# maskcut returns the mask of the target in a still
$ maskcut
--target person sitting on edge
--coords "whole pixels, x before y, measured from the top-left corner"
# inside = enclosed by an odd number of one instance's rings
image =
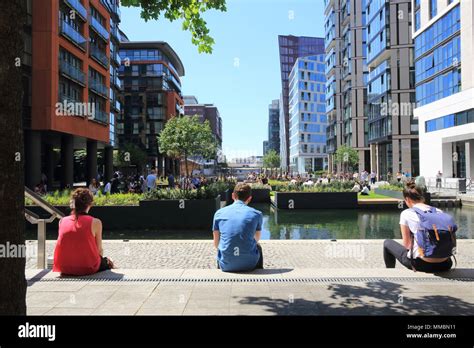
[[[113,261],[109,258],[103,257],[102,240],[102,221],[88,215],[88,213],[93,203],[93,195],[87,188],[78,188],[72,193],[71,200],[71,205],[72,211],[70,216],[65,217],[60,220],[58,238],[54,252],[53,272],[59,272],[65,275],[88,275],[101,271],[114,268]]]
[[[367,197],[370,193],[370,190],[368,186],[366,185],[364,185],[360,193],[362,195],[366,195]]]
[[[263,218],[261,212],[248,206],[252,198],[250,185],[242,183],[240,183],[235,186],[232,196],[234,203],[231,205],[220,209],[214,214],[213,231],[214,246],[218,249],[217,260],[217,265],[222,271],[227,272],[250,271],[256,269],[263,269],[263,260],[262,249],[258,242],[260,238]]]
[[[432,207],[424,203],[424,198],[422,189],[416,186],[414,182],[410,181],[406,185],[403,191],[403,195],[406,204],[409,208],[404,210],[400,216],[400,225],[403,243],[402,245],[392,240],[385,240],[383,254],[386,268],[395,268],[396,259],[406,268],[429,273],[448,271],[452,266],[452,261],[450,257],[453,253],[456,243],[455,233],[458,228],[450,216],[439,209]],[[437,253],[440,257],[433,257],[431,253]],[[430,221],[435,218],[436,224]],[[426,253],[432,257],[427,257]],[[436,240],[435,244],[431,244]]]

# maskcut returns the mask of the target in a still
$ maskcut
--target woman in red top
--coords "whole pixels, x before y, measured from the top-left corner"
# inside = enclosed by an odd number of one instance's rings
[[[103,256],[102,241],[102,224],[101,220],[89,216],[88,213],[93,203],[93,194],[87,189],[83,188],[79,188],[72,193],[71,202],[72,211],[70,216],[62,218],[59,223],[59,233],[57,242],[54,253],[54,259],[53,272],[61,272],[61,274],[74,275],[86,275],[91,274],[108,269],[114,268],[112,260]]]

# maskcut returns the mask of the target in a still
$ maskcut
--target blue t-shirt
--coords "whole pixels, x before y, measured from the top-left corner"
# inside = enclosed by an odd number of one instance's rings
[[[213,225],[213,230],[218,230],[220,233],[220,238],[217,257],[220,267],[223,271],[242,271],[253,270],[256,266],[260,256],[255,238],[255,232],[262,229],[262,212],[247,206],[243,201],[235,201],[232,205],[222,208],[215,213]]]
[[[152,174],[149,174],[146,179],[147,183],[147,187],[151,189],[155,188],[156,186],[156,179],[157,179],[156,175]]]

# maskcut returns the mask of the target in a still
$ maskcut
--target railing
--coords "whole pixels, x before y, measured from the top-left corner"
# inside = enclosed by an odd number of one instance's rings
[[[75,29],[65,21],[63,19],[60,23],[60,33],[68,38],[79,47],[85,51],[86,51],[87,40]]]
[[[83,6],[79,0],[65,0],[65,1],[71,8],[75,10],[84,21],[87,21],[87,11],[85,7]]]
[[[441,178],[440,182],[437,181],[438,178],[432,177],[425,178],[425,182],[426,186],[432,193],[437,192],[438,194],[447,192],[456,193],[472,191],[474,188],[471,182],[471,178]],[[465,181],[465,185],[460,183]]]
[[[84,85],[85,85],[86,81],[86,78],[84,73],[78,68],[63,60],[61,60],[60,63],[60,72],[64,74],[78,82],[79,82]]]
[[[76,100],[69,96],[65,94],[60,93],[59,96],[59,102],[62,103],[67,102],[65,103],[71,104],[75,104],[81,102],[77,100]]]
[[[97,19],[92,16],[90,18],[90,22],[91,26],[97,33],[102,38],[106,41],[108,41],[110,36],[108,31],[107,30]]]
[[[108,122],[109,124],[108,114],[105,112],[96,108],[94,113],[94,117],[91,120],[107,124]]]
[[[53,206],[48,203],[38,195],[29,188],[25,187],[24,193],[25,197],[33,201],[33,203],[47,211],[51,216],[47,219],[42,219],[37,215],[29,210],[25,208],[25,218],[32,224],[38,224],[37,235],[38,239],[37,252],[37,269],[47,269],[46,244],[46,224],[53,222],[56,218],[60,219],[66,215]]]
[[[98,48],[97,46],[91,45],[90,46],[90,53],[92,57],[96,59],[99,63],[105,67],[108,67],[109,60],[105,53]]]
[[[119,88],[121,89],[122,87],[122,83],[120,79],[116,76],[112,79],[112,80],[115,85]]]
[[[117,51],[111,51],[111,57],[117,65],[121,65],[121,59]]]
[[[106,98],[108,98],[108,89],[104,84],[99,81],[95,79],[90,77],[89,80],[89,89],[105,97]]]

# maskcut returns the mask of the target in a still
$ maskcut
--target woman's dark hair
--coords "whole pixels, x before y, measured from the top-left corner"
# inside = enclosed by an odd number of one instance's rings
[[[403,197],[406,198],[410,198],[412,201],[417,202],[423,202],[425,201],[423,193],[423,191],[420,187],[416,186],[415,182],[412,180],[407,182],[404,189],[403,190]]]
[[[93,202],[93,196],[89,189],[83,188],[79,188],[72,192],[71,197],[71,204],[72,214],[74,214],[77,221],[79,215],[84,215],[87,209]]]

